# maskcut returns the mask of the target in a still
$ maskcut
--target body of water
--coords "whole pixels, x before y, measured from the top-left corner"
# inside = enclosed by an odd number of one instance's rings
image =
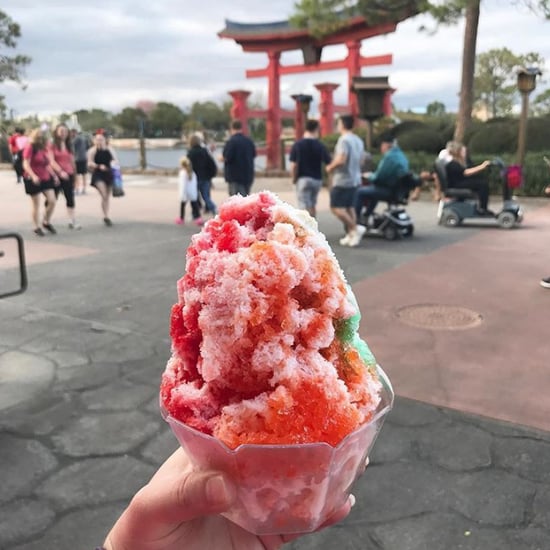
[[[183,148],[174,149],[173,147],[168,149],[150,149],[146,151],[147,168],[152,169],[177,169],[181,158],[186,155],[187,150]],[[140,163],[139,150],[135,149],[115,149],[122,168],[140,168]],[[255,161],[255,168],[259,171],[265,170],[266,160],[266,156],[258,156]],[[223,152],[220,148],[213,153],[219,168],[222,169],[222,164],[217,160]]]

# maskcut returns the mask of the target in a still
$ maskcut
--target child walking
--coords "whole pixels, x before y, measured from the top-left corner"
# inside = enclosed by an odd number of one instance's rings
[[[199,226],[203,225],[198,199],[198,184],[197,177],[192,168],[191,161],[186,157],[182,157],[180,161],[179,182],[180,210],[179,218],[176,218],[175,223],[179,225],[184,224],[186,203],[191,202],[192,217],[195,224]]]

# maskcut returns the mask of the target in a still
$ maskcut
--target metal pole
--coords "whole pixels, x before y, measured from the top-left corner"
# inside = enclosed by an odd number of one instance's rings
[[[366,131],[365,142],[366,150],[369,152],[373,151],[372,150],[372,143],[373,125],[372,120],[368,119],[366,121]]]
[[[518,165],[523,166],[525,158],[526,142],[527,124],[529,104],[529,92],[521,92],[522,100],[522,106],[520,118],[519,122],[518,139],[517,162]]]

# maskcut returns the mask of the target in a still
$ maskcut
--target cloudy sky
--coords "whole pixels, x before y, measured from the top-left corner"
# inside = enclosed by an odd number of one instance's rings
[[[95,107],[115,111],[144,99],[171,101],[184,108],[196,100],[227,99],[226,90],[238,88],[250,89],[259,98],[266,97],[266,79],[245,80],[246,68],[260,68],[266,65],[266,55],[245,53],[231,41],[218,39],[217,32],[223,28],[225,18],[246,22],[262,22],[286,18],[292,11],[294,0],[201,0],[95,0],[91,2],[76,2],[72,0],[51,0],[39,3],[34,0],[3,0],[1,8],[21,25],[23,34],[18,49],[34,58],[27,72],[28,88],[24,91],[11,84],[0,85],[0,95],[5,95],[8,105],[19,116],[31,113],[51,114]],[[394,53],[394,65],[364,69],[363,75],[387,74],[397,91],[393,99],[400,109],[421,109],[434,100],[442,101],[450,111],[457,107],[463,26],[441,29],[434,35],[418,32],[419,27],[430,20],[417,17],[399,25],[396,33],[363,42],[363,55]],[[516,53],[539,52],[545,59],[550,70],[550,22],[541,20],[512,0],[484,0],[477,52],[507,46]],[[344,70],[283,77],[281,92],[284,102],[291,94],[304,92],[316,94],[312,84],[329,80],[343,83],[335,100],[343,103],[346,74]],[[323,60],[338,59],[346,53],[344,48],[337,46],[323,51]],[[283,64],[301,62],[301,54],[294,52],[282,55]]]

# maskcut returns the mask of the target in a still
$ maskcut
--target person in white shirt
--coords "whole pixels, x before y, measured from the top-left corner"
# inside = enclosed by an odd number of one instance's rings
[[[198,200],[198,181],[195,172],[193,171],[191,161],[186,157],[182,157],[180,161],[180,169],[178,178],[180,205],[180,213],[178,218],[176,218],[175,223],[183,226],[185,218],[185,210],[187,202],[191,202],[192,217],[195,224],[199,226],[203,225],[203,221],[201,217],[200,208]]]

